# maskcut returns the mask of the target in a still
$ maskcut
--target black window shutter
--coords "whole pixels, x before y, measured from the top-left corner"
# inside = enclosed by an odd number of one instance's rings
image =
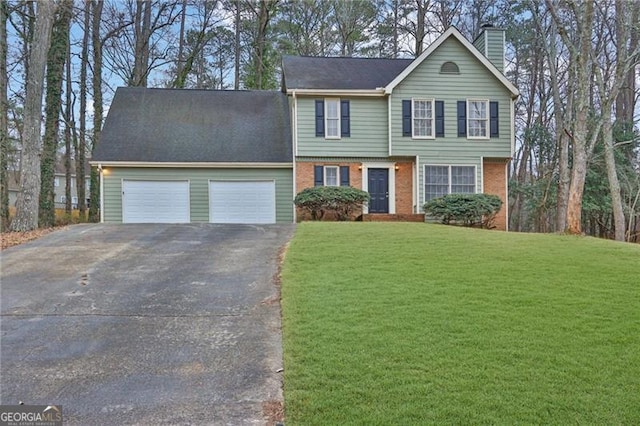
[[[403,136],[407,136],[412,137],[412,128],[411,123],[412,119],[411,100],[402,100],[402,126]]]
[[[349,174],[349,166],[340,166],[340,186],[348,186],[350,185]]]
[[[458,137],[466,137],[466,101],[457,101],[457,110],[458,132]]]
[[[350,137],[350,100],[341,100],[341,137]]]
[[[445,137],[444,114],[444,101],[435,101],[435,137]]]
[[[324,100],[315,100],[315,107],[316,129],[316,136],[325,136],[324,127]]]
[[[324,185],[323,166],[316,166],[318,165],[314,166],[314,186],[322,186]]]
[[[498,103],[498,101],[490,102],[490,137],[494,138],[495,137],[499,137],[499,120]]]

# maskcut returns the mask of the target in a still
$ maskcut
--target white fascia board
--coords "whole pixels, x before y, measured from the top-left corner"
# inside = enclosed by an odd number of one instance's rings
[[[89,163],[96,166],[100,165],[102,168],[107,167],[128,167],[151,168],[293,168],[293,162],[285,162],[279,163],[271,162],[267,163],[257,162],[253,163],[241,162],[145,162],[123,161],[90,161]]]
[[[370,97],[381,97],[385,96],[384,88],[376,88],[378,89],[358,90],[317,89],[288,89],[286,94],[291,95],[294,93],[298,95],[329,96],[338,97],[347,96]]]
[[[520,95],[518,89],[481,53],[454,27],[450,27],[402,72],[391,82],[385,88],[385,93],[391,94],[394,88],[401,82],[423,62],[427,58],[449,37],[453,36],[497,78],[511,93],[512,98],[516,98]]]

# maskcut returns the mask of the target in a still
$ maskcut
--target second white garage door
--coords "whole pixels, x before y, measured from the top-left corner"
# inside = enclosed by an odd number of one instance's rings
[[[190,208],[189,181],[158,181],[122,180],[122,205],[123,223],[190,223]]]
[[[210,181],[209,192],[210,216],[210,222],[215,223],[260,224],[276,223],[275,181]]]

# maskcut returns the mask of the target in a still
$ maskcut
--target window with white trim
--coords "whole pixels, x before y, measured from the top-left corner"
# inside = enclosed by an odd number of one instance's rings
[[[438,198],[448,194],[457,193],[476,193],[476,166],[455,166],[425,165],[424,184],[424,192],[425,202],[435,198]]]
[[[340,186],[339,171],[339,166],[324,166],[324,186]]]
[[[412,138],[434,138],[434,121],[435,117],[434,110],[434,99],[412,99]]]
[[[467,127],[468,125],[467,133],[469,139],[485,139],[489,138],[489,100],[473,99],[469,99],[467,102]]]
[[[54,177],[54,185],[55,187],[59,187],[60,185],[60,179],[58,177]]]
[[[340,119],[340,99],[325,99],[325,127],[326,131],[325,136],[327,138],[340,138],[340,132],[341,128]]]

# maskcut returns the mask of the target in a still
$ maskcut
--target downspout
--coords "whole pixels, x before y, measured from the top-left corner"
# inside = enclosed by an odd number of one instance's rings
[[[505,217],[505,231],[509,232],[509,186],[508,188],[509,178],[508,174],[509,172],[509,162],[507,161],[504,166],[505,168],[505,208],[506,212]]]
[[[420,168],[419,157],[420,156],[416,155],[416,160],[414,166],[413,180],[414,188],[414,196],[413,194],[414,199],[415,213],[420,213],[421,209],[419,197],[419,172]]]
[[[391,115],[392,117],[391,110],[391,94],[387,94],[388,104],[388,155],[392,157],[392,124]]]
[[[99,174],[100,188],[100,207],[99,205],[100,213],[100,223],[104,223],[104,175],[102,167],[102,166],[99,162],[98,167]]]
[[[297,178],[297,148],[298,144],[297,119],[297,101],[296,92],[292,90],[292,97],[293,101],[292,108],[292,134],[293,166],[292,170],[293,174],[293,180],[292,184],[293,194],[293,198],[295,198],[297,191],[297,184],[296,186]],[[295,204],[292,205],[293,213],[293,223],[297,223],[297,210]]]

